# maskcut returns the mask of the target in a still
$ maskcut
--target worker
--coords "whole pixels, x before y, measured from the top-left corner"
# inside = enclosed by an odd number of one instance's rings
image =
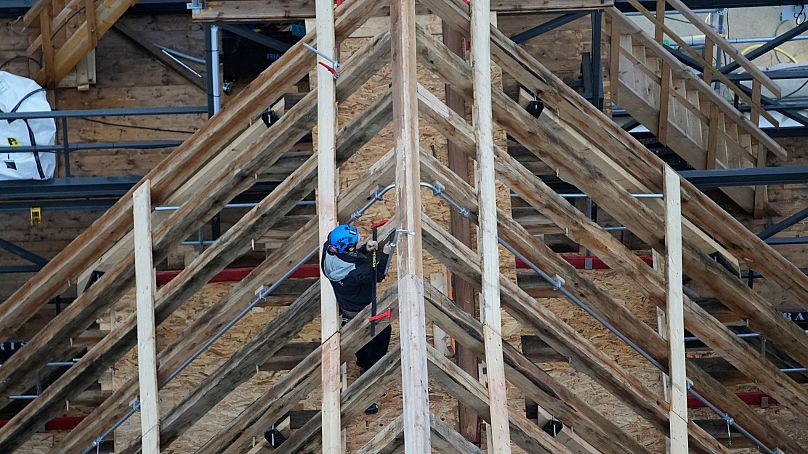
[[[328,239],[323,246],[321,269],[332,285],[344,325],[372,302],[375,285],[384,279],[391,248],[389,243],[385,244],[375,267],[371,264],[369,254],[379,248],[378,241],[371,240],[359,246],[362,240],[357,228],[350,225],[339,225],[329,233]],[[361,374],[368,370],[386,354],[388,349],[392,330],[389,325],[356,353],[356,363]],[[378,406],[375,402],[366,410],[366,414],[378,413]]]

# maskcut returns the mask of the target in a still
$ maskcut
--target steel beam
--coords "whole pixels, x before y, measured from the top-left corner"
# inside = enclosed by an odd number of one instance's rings
[[[5,250],[36,265],[41,267],[48,263],[48,260],[22,247],[3,239],[0,239],[0,248]]]
[[[679,172],[682,176],[698,187],[705,188],[740,186],[773,185],[808,183],[808,166],[789,166],[785,167],[774,167],[730,169],[692,170]]]
[[[576,12],[568,13],[541,24],[525,31],[512,36],[511,40],[518,44],[523,43],[535,37],[553,30],[569,23],[588,14],[588,11],[578,11]]]
[[[765,229],[758,234],[758,238],[765,240],[803,220],[808,218],[808,207],[807,207],[777,223]]]
[[[276,39],[256,32],[249,29],[242,25],[221,24],[220,26],[222,29],[262,45],[281,52],[287,51],[292,45]]]
[[[751,61],[763,55],[808,30],[808,22],[803,22],[792,29],[785,32],[769,41],[760,47],[753,50],[744,56],[750,61]],[[740,64],[734,61],[719,69],[720,73],[727,74],[739,68]]]
[[[157,107],[135,108],[103,109],[69,110],[59,110],[44,112],[28,112],[0,113],[0,120],[32,119],[53,118],[79,118],[92,117],[115,116],[137,116],[160,115],[178,115],[207,113],[207,106],[183,106],[179,107]]]

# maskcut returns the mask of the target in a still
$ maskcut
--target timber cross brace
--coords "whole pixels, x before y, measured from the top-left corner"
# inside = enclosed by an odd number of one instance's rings
[[[243,316],[263,303],[318,252],[328,233],[338,222],[356,221],[377,202],[395,215],[378,232],[381,239],[397,231],[393,284],[378,294],[376,317],[368,307],[342,327],[328,279],[305,281],[286,306],[172,404],[150,418],[159,436],[116,439],[116,451],[131,453],[169,447],[235,390],[266,371],[286,370],[245,408],[195,447],[205,453],[269,452],[263,432],[283,425],[320,388],[315,414],[298,423],[275,450],[341,452],[363,411],[386,393],[402,399],[387,399],[372,426],[380,428],[360,444],[347,442],[354,452],[510,452],[513,445],[529,452],[648,452],[647,446],[555,376],[513,339],[514,323],[637,416],[660,441],[669,436],[672,451],[729,452],[728,447],[687,415],[687,393],[716,411],[727,424],[766,452],[803,452],[807,449],[745,403],[683,351],[685,329],[802,421],[808,423],[808,391],[769,357],[763,356],[682,291],[684,273],[778,348],[778,355],[801,367],[808,366],[808,336],[709,256],[718,253],[732,263],[756,270],[808,309],[808,277],[755,236],[492,25],[489,0],[423,0],[421,4],[471,44],[467,61],[417,22],[415,1],[350,0],[339,5],[316,1],[316,27],[144,178],[149,204],[179,206],[173,215],[152,217],[153,227],[133,226],[133,194],[127,195],[0,307],[0,334],[9,338],[69,282],[103,267],[106,272],[0,369],[0,395],[24,394],[49,360],[75,354],[72,342],[134,287],[140,291],[158,329],[218,272],[250,251],[252,245],[295,217],[297,203],[316,192],[317,207],[245,278],[183,326],[173,342],[160,342],[150,361],[157,387],[145,393],[136,374],[128,377],[65,438],[58,451],[79,453],[104,444],[136,409],[130,404],[153,398]],[[9,452],[29,441],[43,421],[63,413],[65,403],[88,388],[138,344],[140,310],[115,327],[0,428],[0,452]],[[317,128],[315,152],[171,281],[153,292],[135,269],[145,256],[157,263]],[[512,217],[510,192],[637,287],[636,291],[667,315],[667,337],[662,336],[590,274],[580,272]],[[557,307],[516,283],[508,265],[517,260],[541,278],[544,293],[576,305],[632,349],[649,369],[669,375],[669,401],[620,363],[619,356],[601,349],[597,340],[557,313]],[[665,272],[647,265],[621,242],[555,192],[503,148],[505,133],[664,257]],[[378,332],[394,324],[400,343],[355,381],[344,382],[342,366]],[[487,425],[487,448],[443,419],[433,396],[452,399]],[[268,127],[257,118],[311,72],[319,84]],[[473,179],[420,145],[425,133],[437,134],[477,170]],[[533,115],[491,81],[499,70],[516,80],[528,93],[537,93],[545,109]],[[476,357],[471,369],[427,341],[428,324]],[[369,20],[381,18],[390,24],[351,53],[340,54],[337,47]],[[445,269],[479,295],[479,317],[461,308],[445,279]],[[618,11],[606,5],[613,41],[643,40]],[[476,228],[477,244],[456,236],[439,221],[455,211],[468,228]],[[449,104],[433,78],[452,87],[453,96],[473,105],[471,121]],[[319,318],[321,342],[309,346],[295,339]],[[531,418],[508,401],[525,398],[538,406]],[[380,154],[374,142],[389,125],[393,138]],[[777,154],[780,150],[750,129],[758,144]],[[362,106],[338,122],[340,105]],[[438,262],[444,279],[424,276]],[[638,101],[621,85],[620,101]],[[340,185],[339,171],[353,172],[349,182]],[[754,195],[735,193],[749,208]],[[423,186],[438,197],[422,202]],[[634,194],[660,194],[664,197],[638,200]],[[684,134],[671,122],[668,137]],[[385,197],[380,188],[395,189],[395,197]],[[385,90],[364,90],[372,82]],[[718,110],[731,108],[713,99]],[[733,147],[723,138],[724,154]]]

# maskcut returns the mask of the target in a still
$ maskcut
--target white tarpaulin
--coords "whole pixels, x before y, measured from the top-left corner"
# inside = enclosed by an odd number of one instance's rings
[[[10,121],[0,120],[0,180],[40,180],[52,178],[55,170],[56,154],[50,151],[36,152],[10,152],[14,147],[54,145],[56,132],[55,121],[50,118],[45,119],[17,120]],[[45,92],[37,83],[30,79],[14,75],[0,70],[0,110],[4,113],[51,111]]]

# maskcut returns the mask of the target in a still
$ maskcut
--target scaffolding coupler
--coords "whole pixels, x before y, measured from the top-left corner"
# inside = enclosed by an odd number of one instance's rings
[[[320,57],[323,61],[318,61],[318,64],[322,66],[329,71],[332,75],[334,79],[337,79],[339,76],[338,70],[341,66],[338,60],[336,60],[326,55],[314,47],[306,43],[303,43],[303,46],[307,49],[313,52]]]

